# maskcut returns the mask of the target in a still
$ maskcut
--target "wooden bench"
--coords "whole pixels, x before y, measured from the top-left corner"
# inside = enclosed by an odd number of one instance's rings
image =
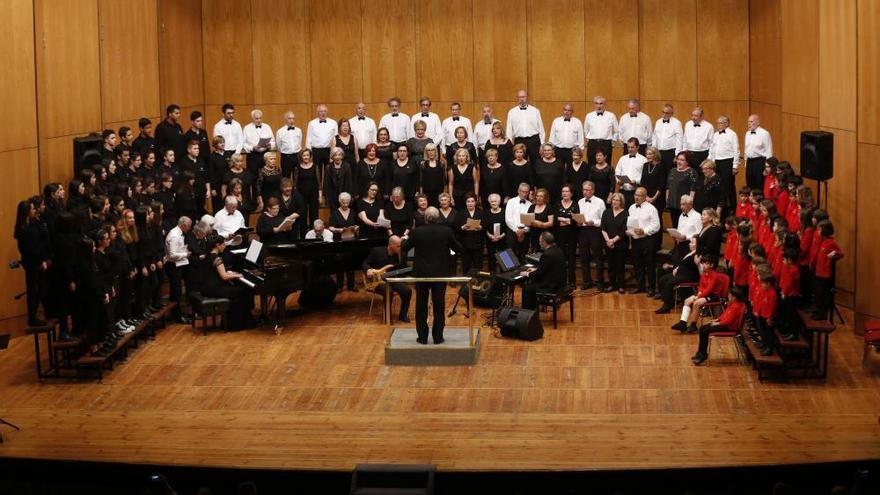
[[[776,370],[782,370],[784,367],[784,362],[781,356],[775,353],[767,356],[762,356],[756,344],[751,339],[745,328],[741,332],[741,336],[747,352],[748,359],[751,360],[753,369],[757,370],[759,380],[762,381],[767,378]]]

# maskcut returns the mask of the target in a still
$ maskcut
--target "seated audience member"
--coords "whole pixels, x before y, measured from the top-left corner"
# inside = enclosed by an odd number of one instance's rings
[[[659,287],[659,296],[663,303],[661,307],[654,312],[658,314],[666,314],[670,312],[675,304],[675,287],[683,283],[693,283],[698,281],[700,277],[699,268],[697,264],[696,247],[696,237],[691,237],[689,244],[689,252],[682,257],[673,255],[673,263],[668,264],[664,264],[664,268],[670,271],[661,276],[658,283]]]
[[[373,247],[362,266],[368,278],[374,279],[380,275],[380,270],[397,270],[405,267],[405,255],[401,255],[401,238],[393,235],[389,237],[387,247]],[[412,295],[412,288],[402,283],[391,283],[391,292],[400,295],[401,303],[398,320],[402,322],[409,322],[408,311]],[[374,291],[382,295],[384,300],[385,290],[384,283],[377,286]]]
[[[677,330],[683,333],[695,333],[697,330],[696,325],[693,321],[688,327],[689,318],[692,313],[699,315],[702,306],[707,302],[719,300],[720,296],[726,291],[725,282],[726,276],[716,271],[717,262],[717,258],[712,255],[707,255],[701,257],[700,262],[702,269],[697,292],[694,296],[690,296],[685,302],[679,322],[672,326],[672,329]]]
[[[710,334],[719,332],[738,331],[742,324],[745,313],[745,304],[742,302],[743,298],[743,292],[737,288],[733,288],[729,294],[729,300],[727,306],[718,318],[712,320],[707,324],[701,326],[699,330],[699,343],[698,350],[692,358],[694,364],[699,365],[706,361],[708,357],[708,343]]]
[[[522,304],[525,309],[535,309],[537,305],[537,292],[546,292],[555,293],[565,288],[566,284],[567,271],[565,257],[562,249],[555,245],[555,239],[551,232],[543,232],[539,239],[540,247],[543,252],[539,263],[536,268],[523,271],[522,275],[528,279],[522,293]]]
[[[325,242],[333,242],[333,233],[329,229],[325,228],[324,222],[320,219],[316,219],[313,224],[313,229],[309,230],[305,235],[305,239],[319,239]]]
[[[702,226],[701,215],[693,210],[693,200],[691,196],[687,195],[683,195],[680,199],[680,211],[676,228],[677,232],[669,235],[676,241],[673,251],[677,251],[680,257],[685,255],[689,247],[690,238],[696,238],[702,230]]]

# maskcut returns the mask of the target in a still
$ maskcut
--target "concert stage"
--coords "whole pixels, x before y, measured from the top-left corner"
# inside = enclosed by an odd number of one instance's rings
[[[23,429],[15,433],[5,428],[0,457],[10,457],[257,469],[350,471],[357,463],[434,463],[442,471],[545,471],[622,470],[813,463],[880,458],[880,374],[868,375],[861,367],[862,343],[849,326],[840,326],[832,337],[828,381],[760,382],[751,367],[737,363],[731,341],[713,342],[707,366],[695,367],[690,363],[698,338],[669,330],[676,315],[654,315],[658,303],[641,295],[576,295],[575,324],[563,317],[555,331],[544,313],[545,338],[535,342],[500,340],[485,328],[479,335],[480,354],[477,366],[385,366],[384,355],[390,328],[381,324],[381,310],[368,317],[368,294],[343,293],[331,309],[294,316],[279,337],[269,329],[203,335],[187,326],[171,325],[99,382],[36,382],[32,338],[17,336],[0,356],[0,415]],[[463,315],[452,318],[449,325],[466,325]]]

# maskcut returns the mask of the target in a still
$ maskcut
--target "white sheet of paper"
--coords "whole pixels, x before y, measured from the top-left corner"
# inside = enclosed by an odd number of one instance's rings
[[[573,213],[572,215],[572,219],[576,224],[580,226],[584,226],[586,223],[586,219],[584,214],[580,213]]]
[[[533,213],[521,213],[520,217],[520,221],[523,225],[528,226],[532,225],[531,224],[535,219],[535,214]]]

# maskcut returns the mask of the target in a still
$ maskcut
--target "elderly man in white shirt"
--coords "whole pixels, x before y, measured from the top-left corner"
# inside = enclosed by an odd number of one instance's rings
[[[185,234],[192,229],[192,221],[189,217],[183,216],[178,219],[177,226],[170,230],[165,239],[165,250],[168,261],[165,265],[165,270],[169,280],[169,298],[171,302],[177,303],[172,312],[172,317],[180,323],[188,324],[192,321],[186,316],[181,314],[180,307],[182,292],[182,284],[188,270],[189,258],[190,253],[185,242]]]
[[[214,214],[214,228],[217,233],[226,240],[230,240],[237,231],[245,226],[245,221],[242,213],[238,211],[238,199],[234,196],[227,196],[225,200],[225,208]]]
[[[618,132],[621,145],[625,148],[629,139],[634,137],[638,139],[639,143],[639,153],[645,155],[647,146],[651,139],[652,135],[652,124],[649,116],[640,111],[640,103],[638,99],[629,99],[627,103],[627,112],[621,116],[618,126]]]
[[[606,206],[604,200],[594,197],[595,187],[594,183],[586,180],[582,185],[582,192],[583,196],[578,202],[578,210],[584,217],[585,222],[579,229],[578,240],[583,276],[583,283],[582,288],[586,290],[597,285],[600,291],[604,290],[604,254],[603,237],[601,231],[601,222]],[[594,259],[596,263],[596,284],[591,280],[590,265]]]
[[[771,136],[761,125],[760,117],[756,114],[751,114],[748,119],[748,130],[745,136],[745,144],[744,153],[746,160],[746,180],[747,184],[750,189],[763,189],[763,173],[766,160],[773,156],[773,148]]]
[[[313,224],[313,229],[309,230],[305,235],[305,239],[319,239],[325,242],[333,242],[334,238],[333,233],[328,229],[326,229],[323,220],[319,219],[316,219]]]
[[[361,102],[356,105],[356,113],[349,121],[352,135],[354,136],[359,148],[359,156],[366,156],[365,149],[368,144],[375,144],[377,141],[377,127],[374,120],[366,115],[366,108],[365,103]]]
[[[492,107],[487,105],[482,108],[482,117],[474,126],[474,140],[479,152],[482,154],[485,149],[485,144],[491,139],[492,133],[492,124],[500,121],[492,116]]]
[[[683,145],[682,149],[690,152],[688,159],[689,165],[697,171],[698,177],[702,177],[702,171],[700,166],[708,157],[714,130],[713,126],[703,120],[704,112],[702,107],[695,107],[691,113],[691,119],[685,124],[684,133]]]
[[[266,152],[275,148],[275,138],[270,125],[262,123],[263,113],[260,109],[254,109],[251,113],[252,122],[246,125],[243,129],[243,139],[242,148],[247,154],[247,166],[253,177],[257,177],[259,170],[264,164],[263,156]]]
[[[615,175],[621,191],[626,201],[626,205],[631,205],[634,200],[634,193],[636,188],[641,182],[642,171],[647,160],[645,156],[638,153],[639,143],[637,138],[630,138],[627,143],[627,153],[620,158],[615,169]],[[628,182],[623,179],[623,177],[628,178]]]
[[[677,153],[682,150],[683,140],[683,128],[680,120],[673,116],[674,110],[673,106],[667,103],[663,107],[661,118],[656,120],[652,137],[652,145],[659,150],[664,169],[664,173],[668,174],[671,169],[675,167],[674,160]]]
[[[380,120],[379,127],[388,129],[389,133],[389,138],[396,150],[397,145],[405,143],[409,138],[412,127],[410,118],[407,114],[400,112],[401,101],[400,98],[395,96],[388,100],[389,113],[382,116]]]
[[[506,237],[508,241],[508,245],[517,255],[521,259],[523,259],[528,249],[529,243],[529,227],[524,225],[521,221],[521,214],[528,213],[528,210],[532,203],[528,199],[530,191],[530,185],[526,183],[521,183],[517,190],[517,197],[509,199],[505,207],[505,221],[508,231]]]
[[[591,166],[596,163],[595,154],[599,150],[603,151],[607,163],[613,163],[612,158],[612,150],[613,142],[618,139],[618,122],[615,114],[606,109],[606,99],[602,96],[595,96],[593,100],[594,106],[594,110],[586,115],[584,121],[584,137],[587,142],[587,154],[588,162]]]
[[[224,138],[224,155],[227,159],[236,153],[241,153],[244,139],[242,127],[239,122],[234,119],[235,111],[235,106],[229,103],[225,103],[222,107],[222,119],[215,124],[212,136],[220,136]]]
[[[693,198],[689,195],[682,195],[680,199],[680,205],[681,213],[678,219],[678,224],[674,232],[670,232],[670,236],[677,242],[675,248],[682,256],[687,253],[689,240],[698,236],[702,229],[701,213],[693,210]]]
[[[517,105],[508,112],[506,135],[516,144],[522,143],[526,146],[531,163],[536,163],[540,157],[539,153],[541,146],[545,141],[545,131],[541,116],[540,110],[528,103],[528,93],[522,89],[517,92]]]
[[[583,125],[579,119],[572,116],[573,112],[573,107],[570,103],[566,103],[563,107],[561,116],[554,119],[551,125],[549,143],[554,146],[555,152],[555,156],[566,166],[570,165],[572,161],[572,150],[575,148],[582,148],[584,143],[583,130]]]
[[[316,108],[316,117],[308,123],[306,136],[305,147],[311,150],[313,163],[319,166],[323,172],[330,160],[330,151],[333,146],[334,139],[338,132],[338,125],[336,121],[327,117],[328,111],[327,106],[323,104],[319,104]]]
[[[709,159],[714,161],[716,165],[716,172],[720,176],[722,184],[722,194],[726,195],[728,205],[736,205],[735,178],[737,174],[740,158],[738,135],[729,127],[729,117],[723,114],[717,118],[715,132],[710,146]]]
[[[281,163],[282,175],[285,177],[291,177],[299,162],[299,154],[302,148],[302,129],[295,126],[295,114],[291,111],[287,111],[284,115],[285,125],[280,127],[276,133],[276,142],[277,149],[281,156]]]
[[[645,187],[638,187],[634,196],[634,203],[628,208],[627,234],[631,239],[631,245],[636,283],[636,287],[630,290],[631,294],[646,292],[649,297],[654,297],[656,283],[656,269],[655,265],[656,243],[654,236],[660,232],[660,222],[659,215],[655,207],[646,201],[647,193]],[[648,286],[645,285],[646,271]]]
[[[433,142],[439,146],[442,144],[444,135],[442,123],[438,115],[431,111],[432,102],[428,97],[423,97],[419,100],[420,112],[412,115],[410,123],[408,138],[416,137],[414,128],[414,124],[419,121],[425,122],[426,128],[425,135],[430,138]],[[455,141],[453,136],[453,142]]]

